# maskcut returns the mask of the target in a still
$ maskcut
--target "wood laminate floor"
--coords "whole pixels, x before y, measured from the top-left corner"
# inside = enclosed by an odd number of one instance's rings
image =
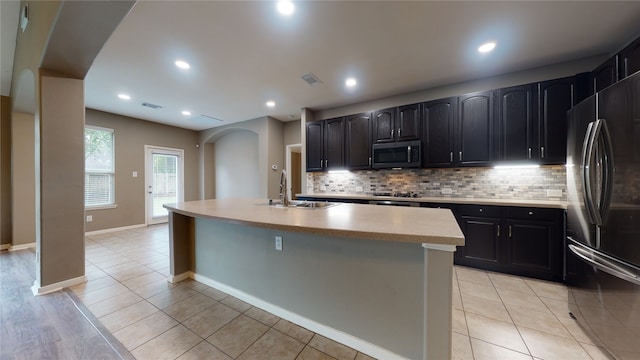
[[[34,297],[30,288],[35,278],[35,251],[33,249],[0,253],[0,360],[23,359],[133,359],[130,353],[105,329],[82,304],[74,302],[75,295],[69,291],[60,291],[44,296]]]

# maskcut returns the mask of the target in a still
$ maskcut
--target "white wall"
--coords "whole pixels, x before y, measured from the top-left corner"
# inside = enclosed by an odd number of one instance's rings
[[[260,197],[259,170],[258,157],[259,159],[258,135],[250,131],[234,131],[222,137],[215,142],[215,186],[217,199],[228,198],[255,198]]]

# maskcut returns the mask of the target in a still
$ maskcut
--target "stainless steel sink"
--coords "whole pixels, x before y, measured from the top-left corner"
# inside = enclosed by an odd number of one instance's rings
[[[306,201],[294,200],[289,202],[288,208],[309,209],[309,210],[318,209],[322,209],[340,205],[340,203],[327,202],[317,201]],[[271,203],[270,206],[280,207],[285,208],[281,203]]]

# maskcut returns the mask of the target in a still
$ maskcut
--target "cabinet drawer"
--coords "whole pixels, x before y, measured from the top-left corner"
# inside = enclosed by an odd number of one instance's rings
[[[558,215],[561,210],[551,209],[536,208],[520,207],[508,207],[507,210],[507,218],[514,219],[546,220],[550,221],[554,221],[558,219]]]
[[[461,216],[465,216],[488,217],[492,217],[497,218],[501,217],[501,211],[500,207],[493,206],[475,205],[459,205],[457,213]]]

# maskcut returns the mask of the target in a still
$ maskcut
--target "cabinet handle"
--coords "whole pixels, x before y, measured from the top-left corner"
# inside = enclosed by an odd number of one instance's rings
[[[497,232],[496,237],[500,237],[500,225],[497,225]]]
[[[391,138],[394,138],[394,129],[392,129],[391,132]]]
[[[325,168],[328,168],[328,161],[329,160],[325,159]]]
[[[462,161],[462,157],[463,153],[461,150],[459,153],[459,161]]]
[[[528,148],[528,159],[531,159],[532,153],[532,149],[530,148]]]
[[[401,128],[398,128],[397,135],[399,138],[401,135]]]
[[[320,163],[320,168],[323,168],[323,161],[321,158]]]
[[[450,152],[450,162],[453,163],[454,159],[454,157],[453,152]]]
[[[412,160],[411,157],[411,146],[407,146],[407,153],[408,161],[410,164]]]
[[[512,238],[512,227],[513,226],[509,225],[508,230],[508,237],[511,238]]]
[[[372,163],[372,158],[370,157],[369,156],[368,163],[370,167]]]
[[[541,158],[544,159],[545,157],[545,149],[543,145],[540,149],[541,151]]]

